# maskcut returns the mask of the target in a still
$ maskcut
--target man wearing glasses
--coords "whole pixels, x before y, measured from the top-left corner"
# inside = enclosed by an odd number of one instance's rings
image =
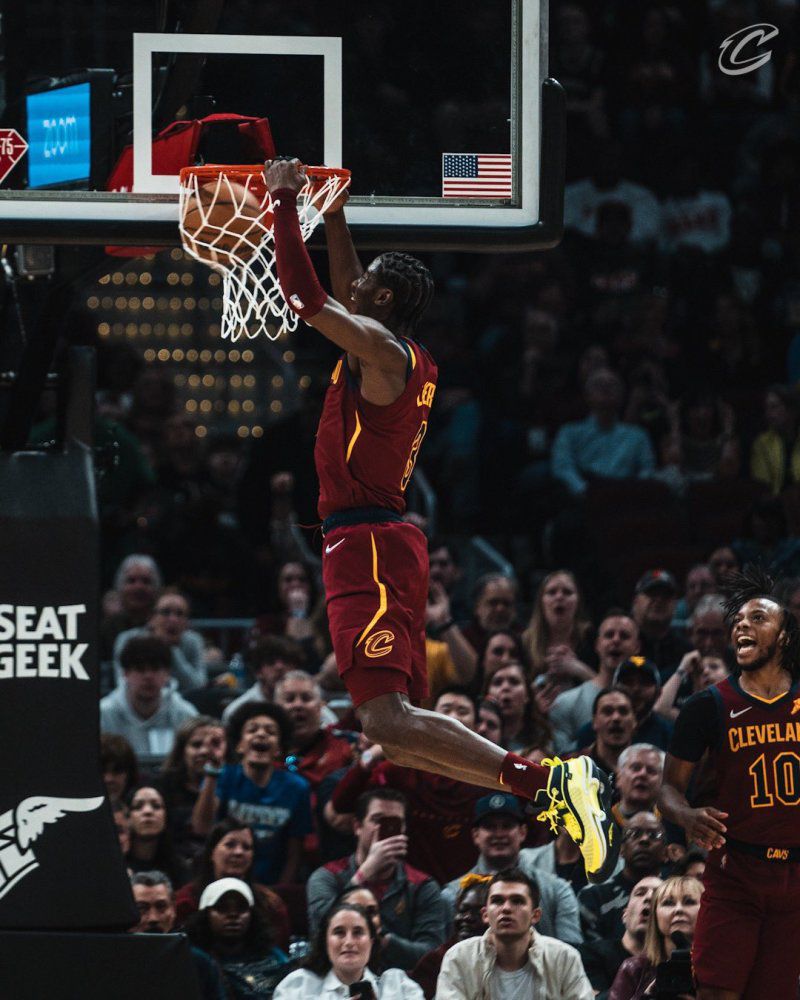
[[[659,876],[667,860],[665,830],[661,821],[652,812],[639,812],[630,819],[624,830],[620,854],[624,867],[615,875],[604,883],[585,887],[578,894],[581,923],[585,940],[621,939],[625,931],[622,915],[634,886],[642,879],[648,876]]]

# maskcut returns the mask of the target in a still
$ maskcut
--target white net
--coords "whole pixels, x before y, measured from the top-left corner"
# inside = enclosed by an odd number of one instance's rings
[[[299,319],[285,301],[281,292],[276,271],[271,197],[265,187],[261,167],[200,167],[181,170],[179,221],[183,247],[192,256],[223,276],[223,303],[221,337],[235,341],[244,335],[252,339],[262,334],[274,340],[284,331],[294,331]],[[302,235],[305,242],[322,219],[324,212],[350,182],[349,172],[307,167],[309,180],[298,195],[297,206]]]

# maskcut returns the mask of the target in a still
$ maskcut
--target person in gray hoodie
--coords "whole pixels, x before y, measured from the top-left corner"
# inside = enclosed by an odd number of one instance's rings
[[[172,660],[171,649],[165,642],[151,635],[131,638],[120,653],[120,661],[123,673],[123,683],[100,701],[100,724],[102,732],[120,735],[128,740],[141,763],[152,763],[163,760],[172,747],[176,731],[182,723],[198,714],[197,709],[170,687]]]

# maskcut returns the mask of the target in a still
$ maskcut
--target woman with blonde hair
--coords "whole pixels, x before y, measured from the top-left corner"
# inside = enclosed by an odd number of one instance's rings
[[[622,963],[609,993],[609,1000],[645,1000],[656,996],[656,978],[658,966],[670,959],[677,946],[672,939],[673,934],[682,934],[689,946],[693,940],[703,887],[699,880],[690,876],[675,876],[667,879],[654,890],[642,953],[627,959]],[[693,997],[694,993],[690,991],[679,996]]]
[[[584,610],[581,592],[575,575],[567,569],[558,569],[546,575],[537,591],[530,620],[522,638],[524,646],[534,677],[545,672],[563,687],[568,687],[593,677],[595,672],[583,661],[592,654],[591,641],[591,623]]]

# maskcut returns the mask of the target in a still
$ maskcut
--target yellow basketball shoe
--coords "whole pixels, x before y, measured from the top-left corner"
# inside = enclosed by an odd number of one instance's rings
[[[549,822],[554,833],[563,828],[579,847],[584,860],[587,879],[593,883],[603,882],[611,876],[618,860],[621,835],[611,811],[612,782],[610,778],[588,757],[583,756],[565,761],[557,757],[545,759],[540,763],[551,768],[547,788],[537,793],[536,804],[546,806],[537,818],[543,822]]]

